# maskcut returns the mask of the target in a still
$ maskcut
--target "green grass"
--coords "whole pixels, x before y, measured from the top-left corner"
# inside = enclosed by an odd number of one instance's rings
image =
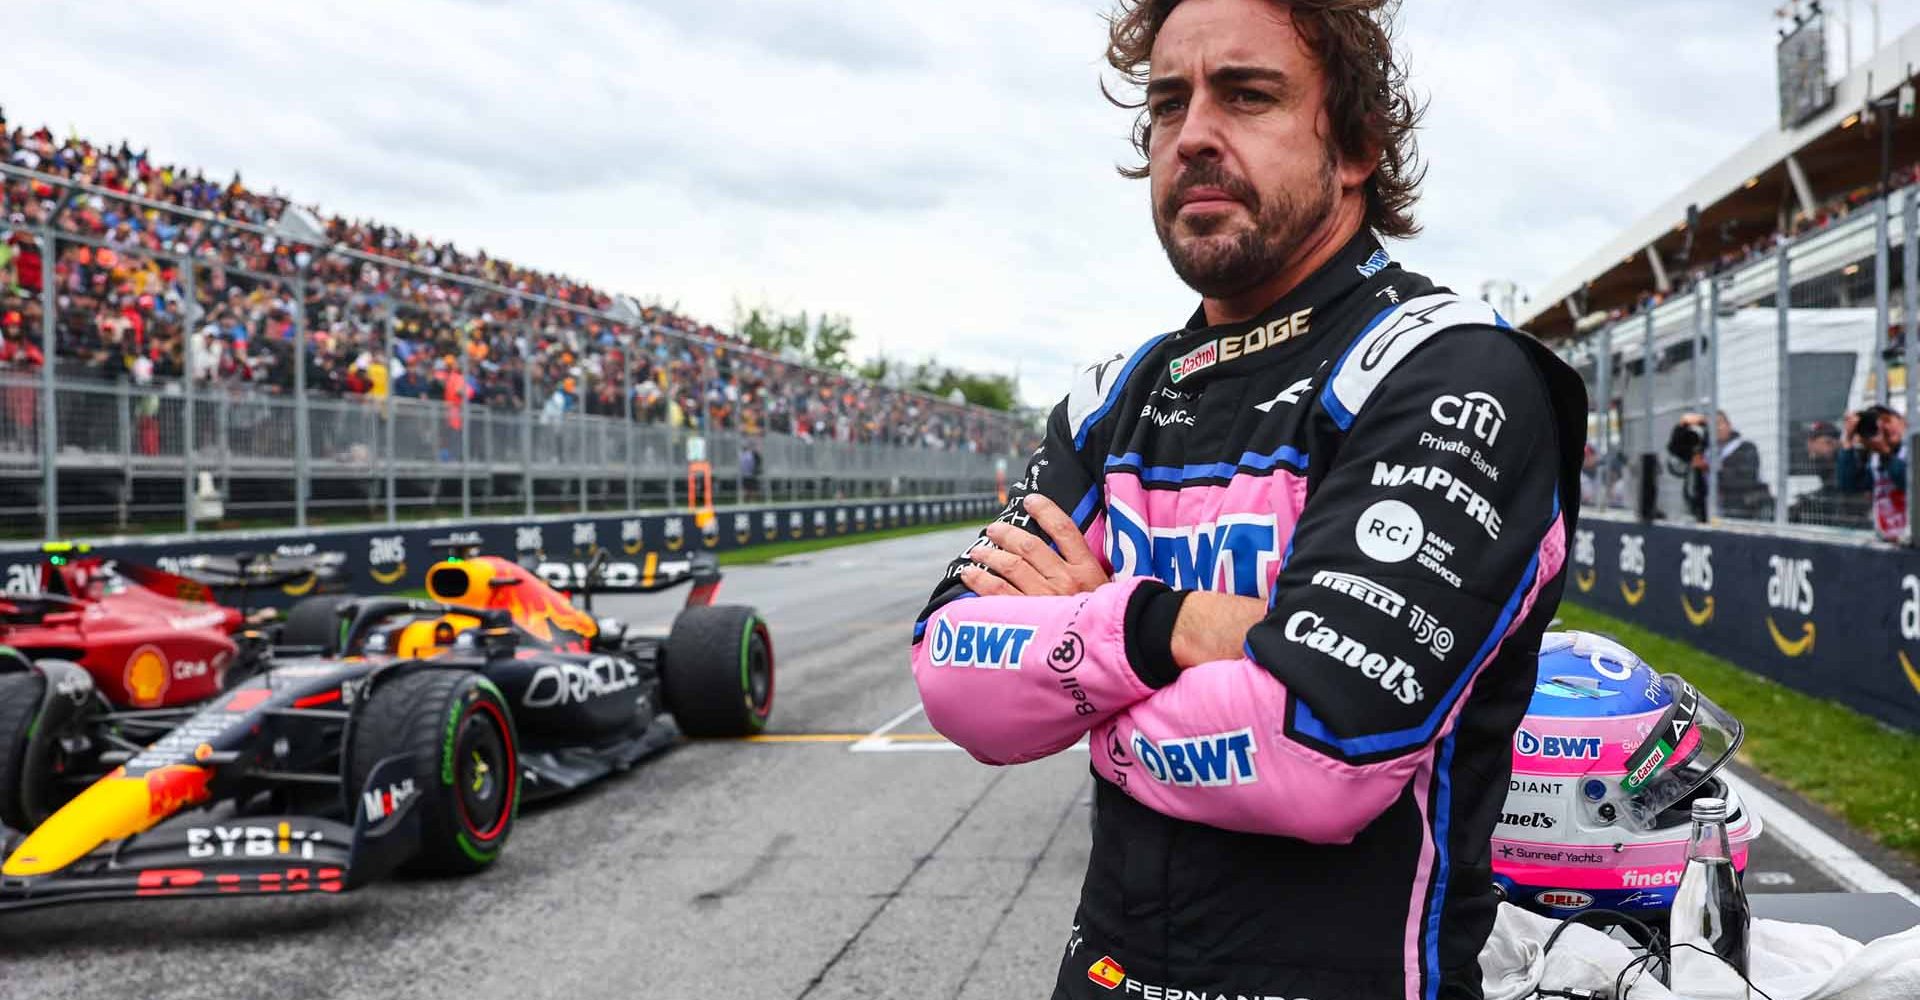
[[[722,566],[763,564],[782,557],[813,552],[851,544],[905,537],[966,526],[963,521],[940,524],[907,526],[868,532],[856,535],[834,536],[768,543],[718,553],[718,560]]]
[[[1611,634],[1662,671],[1681,674],[1745,724],[1746,736],[1739,758],[1744,763],[1825,808],[1884,845],[1920,862],[1920,735],[1893,728],[1839,704],[1805,695],[1678,641],[1572,603],[1561,604],[1562,627]]]

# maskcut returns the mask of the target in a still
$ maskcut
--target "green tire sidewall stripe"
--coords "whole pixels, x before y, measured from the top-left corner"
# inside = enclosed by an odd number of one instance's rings
[[[749,654],[751,639],[762,626],[762,622],[755,614],[747,619],[747,626],[742,632],[740,648],[740,672],[741,690],[744,696],[751,696],[749,673],[750,658]],[[750,706],[749,723],[755,730],[763,729],[766,718],[759,711],[759,706]]]

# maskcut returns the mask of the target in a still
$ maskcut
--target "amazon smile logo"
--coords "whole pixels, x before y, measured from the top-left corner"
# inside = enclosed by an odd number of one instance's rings
[[[1597,583],[1596,552],[1594,532],[1589,529],[1575,529],[1572,559],[1575,566],[1572,575],[1576,586],[1583,593],[1591,593]]]
[[[1636,606],[1644,600],[1648,587],[1646,577],[1645,535],[1623,534],[1620,539],[1618,564],[1622,579],[1619,583],[1620,594],[1629,606]]]
[[[1695,627],[1704,627],[1713,619],[1715,611],[1715,599],[1711,592],[1713,587],[1712,545],[1705,543],[1683,542],[1680,575],[1682,591],[1680,597],[1683,613],[1688,622]],[[1690,601],[1688,590],[1700,592],[1704,595],[1698,608]]]
[[[368,562],[369,573],[374,580],[383,585],[397,584],[407,574],[405,537],[401,535],[374,536],[369,539]]]
[[[1770,637],[1782,654],[1790,658],[1802,657],[1813,651],[1817,629],[1811,618],[1815,604],[1813,565],[1812,559],[1772,555],[1769,559],[1769,578],[1767,588],[1767,603],[1772,610],[1800,617],[1799,637],[1790,638],[1775,621],[1772,611],[1766,617],[1766,624]]]

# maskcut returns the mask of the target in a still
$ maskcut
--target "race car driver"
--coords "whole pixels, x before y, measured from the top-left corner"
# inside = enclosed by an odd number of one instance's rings
[[[1531,699],[1536,646],[1559,597],[1584,445],[1585,395],[1576,374],[1482,303],[1453,295],[1393,261],[1378,239],[1411,235],[1418,174],[1410,136],[1416,118],[1389,41],[1386,0],[1126,0],[1113,20],[1109,61],[1146,89],[1140,144],[1156,228],[1175,271],[1203,300],[1185,328],[1130,344],[1082,368],[1003,512],[948,569],[914,628],[912,666],[931,723],[988,764],[1032,762],[1088,739],[1095,779],[1092,856],[1054,997],[1173,996],[1428,1000],[1481,996],[1477,957],[1495,917],[1488,848],[1511,770],[1511,738]]]

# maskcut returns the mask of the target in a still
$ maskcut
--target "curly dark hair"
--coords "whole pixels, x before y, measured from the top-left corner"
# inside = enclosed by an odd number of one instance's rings
[[[1421,231],[1412,213],[1425,172],[1414,135],[1426,110],[1409,88],[1405,66],[1395,60],[1393,33],[1400,0],[1270,0],[1287,9],[1296,28],[1322,64],[1327,80],[1326,107],[1332,131],[1331,142],[1345,158],[1356,161],[1377,158],[1377,166],[1365,185],[1367,227],[1381,236],[1406,239]],[[1161,28],[1181,0],[1121,0],[1109,19],[1108,63],[1136,88],[1144,88],[1149,79],[1151,50]],[[1148,156],[1151,128],[1143,98],[1131,100],[1117,96],[1102,83],[1102,92],[1115,106],[1140,111],[1132,132],[1132,143],[1143,159]],[[1118,168],[1123,176],[1136,179],[1148,176],[1148,166]]]

